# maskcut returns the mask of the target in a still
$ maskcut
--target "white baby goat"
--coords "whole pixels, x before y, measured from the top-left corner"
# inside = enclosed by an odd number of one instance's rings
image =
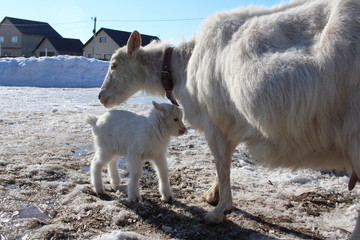
[[[178,136],[184,134],[186,129],[182,121],[183,114],[181,110],[176,106],[168,104],[160,104],[153,102],[154,109],[151,112],[148,117],[142,116],[131,112],[120,110],[110,110],[98,118],[94,116],[88,116],[86,122],[92,126],[95,146],[95,155],[91,164],[91,180],[97,194],[104,194],[101,174],[103,167],[108,163],[108,170],[114,190],[118,187],[120,180],[119,174],[117,168],[117,159],[121,156],[125,156],[127,161],[130,178],[128,186],[128,200],[132,202],[137,202],[140,200],[139,187],[139,181],[142,174],[142,161],[146,159],[153,160],[156,167],[159,180],[159,190],[164,201],[169,202],[173,201],[173,197],[168,178],[168,170],[166,156],[167,147],[170,140],[170,136]]]

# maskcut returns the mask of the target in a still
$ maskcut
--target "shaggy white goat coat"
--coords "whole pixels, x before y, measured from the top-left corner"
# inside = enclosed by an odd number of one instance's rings
[[[230,165],[232,153],[239,142],[244,142],[255,159],[275,168],[279,166],[295,168],[299,167],[346,168],[353,172],[349,186],[354,185],[360,174],[360,0],[298,0],[268,9],[251,7],[215,14],[205,21],[200,30],[189,42],[181,43],[174,50],[170,66],[174,83],[174,95],[183,105],[186,117],[191,124],[205,132],[206,137],[215,159],[217,174],[214,184],[204,196],[205,200],[211,203],[218,203],[217,207],[204,217],[207,222],[215,223],[223,221],[225,213],[231,210],[232,204],[230,181]],[[107,107],[121,103],[138,90],[143,89],[154,94],[165,95],[160,81],[161,65],[164,51],[170,44],[159,42],[155,42],[141,49],[138,32],[134,32],[130,38],[127,46],[118,50],[111,59],[111,65],[98,98]]]
[[[95,146],[95,155],[91,164],[91,180],[97,194],[103,194],[104,192],[101,175],[103,167],[108,163],[108,170],[113,188],[117,190],[120,180],[117,165],[117,159],[121,156],[126,156],[126,160],[128,164],[128,169],[130,176],[128,187],[128,197],[129,201],[136,202],[140,200],[139,185],[139,180],[142,174],[142,162],[146,159],[153,160],[156,167],[159,179],[159,190],[162,196],[162,199],[168,202],[172,201],[173,197],[168,178],[168,170],[166,156],[167,148],[170,140],[170,136],[177,136],[185,133],[185,127],[182,121],[182,112],[178,107],[167,104],[158,104],[153,102],[155,109],[153,109],[148,118],[131,112],[119,110],[112,110],[107,112],[98,118],[94,116],[88,116],[86,122],[92,126]]]

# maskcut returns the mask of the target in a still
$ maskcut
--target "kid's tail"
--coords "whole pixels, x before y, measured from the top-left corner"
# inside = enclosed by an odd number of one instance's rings
[[[93,127],[96,125],[98,119],[99,118],[93,115],[87,115],[85,121]]]

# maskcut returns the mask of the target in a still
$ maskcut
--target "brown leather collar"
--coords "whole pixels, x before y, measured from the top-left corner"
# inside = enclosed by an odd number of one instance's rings
[[[172,47],[170,47],[165,50],[163,61],[161,76],[161,80],[164,88],[166,92],[166,96],[174,105],[179,106],[179,105],[173,96],[172,92],[173,90],[173,83],[171,79],[170,68],[170,61],[172,53],[174,48]]]

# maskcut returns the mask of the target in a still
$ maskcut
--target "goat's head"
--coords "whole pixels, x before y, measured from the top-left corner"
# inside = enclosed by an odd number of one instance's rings
[[[174,105],[166,104],[160,104],[153,101],[153,105],[155,109],[159,110],[162,114],[165,121],[166,126],[171,136],[178,136],[182,135],[186,132],[186,128],[183,122],[183,114],[180,108]]]
[[[111,107],[120,104],[124,102],[134,94],[140,90],[141,83],[144,79],[146,75],[146,70],[144,66],[140,64],[136,57],[136,53],[138,52],[141,47],[141,36],[138,31],[134,31],[129,38],[126,46],[120,48],[115,52],[111,58],[109,68],[101,88],[99,95],[99,99],[102,104],[106,107]]]

